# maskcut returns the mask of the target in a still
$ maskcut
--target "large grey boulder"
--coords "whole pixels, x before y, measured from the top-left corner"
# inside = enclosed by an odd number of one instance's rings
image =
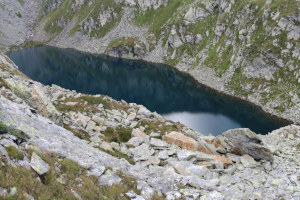
[[[261,159],[269,161],[273,161],[273,156],[270,150],[264,146],[262,142],[256,134],[250,130],[246,128],[242,128],[238,129],[235,129],[227,131],[222,134],[226,139],[226,141],[231,148],[232,148],[232,152],[235,153],[242,155],[247,154],[257,160],[261,160]]]
[[[33,151],[31,158],[30,166],[31,166],[34,171],[35,171],[40,175],[42,175],[48,172],[50,168],[48,164],[44,161],[34,152]]]

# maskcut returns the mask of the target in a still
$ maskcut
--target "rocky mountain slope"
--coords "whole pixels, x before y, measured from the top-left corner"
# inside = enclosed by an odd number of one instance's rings
[[[6,47],[27,46],[46,44],[66,48],[73,48],[94,53],[103,53],[115,56],[137,59],[143,59],[153,62],[166,63],[192,75],[198,81],[220,91],[246,99],[260,106],[268,112],[296,122],[300,121],[299,90],[300,80],[299,61],[300,57],[299,50],[300,29],[299,27],[299,0],[255,0],[251,1],[217,0],[176,0],[172,1],[164,0],[108,0],[100,1],[70,0],[39,0],[31,1],[27,0],[11,1],[1,0],[0,43]]]
[[[257,135],[248,129],[240,129],[230,130],[219,136],[204,136],[181,124],[166,120],[157,113],[152,113],[142,106],[132,103],[116,101],[106,96],[81,94],[55,86],[45,86],[26,77],[6,56],[1,54],[0,61],[0,199],[152,199],[199,199],[203,200],[244,199],[300,199],[300,162],[299,158],[300,148],[300,126],[293,125],[276,130],[268,135]]]
[[[9,58],[0,52],[0,199],[187,199],[289,199],[300,200],[300,126],[292,125],[276,130],[266,135],[257,135],[247,129],[230,130],[217,137],[201,135],[182,124],[170,121],[140,105],[115,100],[106,96],[81,94],[55,86],[45,86],[26,77]],[[300,118],[299,103],[299,1],[293,0],[214,1],[210,0],[101,0],[0,0],[0,50],[4,52],[11,49],[44,44],[96,53],[104,53],[115,56],[166,63],[190,74],[198,81],[220,91],[243,98],[263,107],[266,111],[297,122]]]

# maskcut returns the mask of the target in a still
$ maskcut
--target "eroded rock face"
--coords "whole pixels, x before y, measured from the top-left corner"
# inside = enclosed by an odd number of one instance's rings
[[[229,144],[233,151],[241,155],[245,154],[249,154],[251,156],[255,159],[259,160],[261,159],[269,161],[273,161],[273,156],[270,150],[265,147],[262,143],[262,142],[256,134],[248,129],[233,129],[235,130],[230,130],[222,134],[227,140],[225,141]]]

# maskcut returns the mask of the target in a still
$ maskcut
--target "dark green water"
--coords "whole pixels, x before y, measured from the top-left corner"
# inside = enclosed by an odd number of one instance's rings
[[[8,56],[19,66],[20,70],[32,79],[47,85],[55,84],[65,88],[75,90],[79,92],[91,94],[104,94],[112,97],[118,100],[122,99],[128,102],[134,102],[146,106],[149,110],[158,112],[167,118],[175,121],[179,121],[200,132],[200,133],[217,135],[229,129],[243,127],[249,128],[257,133],[265,134],[271,131],[288,124],[281,120],[271,117],[260,111],[255,107],[246,102],[234,99],[217,93],[196,83],[192,78],[173,69],[165,65],[148,63],[147,62],[118,59],[101,55],[95,55],[84,53],[69,49],[62,49],[50,47],[35,47],[12,52]]]

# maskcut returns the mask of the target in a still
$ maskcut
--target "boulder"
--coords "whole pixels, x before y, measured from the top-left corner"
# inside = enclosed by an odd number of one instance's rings
[[[226,132],[222,134],[226,139],[226,143],[231,147],[233,153],[235,153],[241,155],[247,154],[254,158],[254,159],[259,160],[273,161],[273,156],[270,150],[266,148],[256,134],[248,129],[242,128],[238,129],[235,129],[227,131]]]
[[[177,132],[174,131],[164,137],[164,139],[167,143],[172,144],[179,146],[184,149],[191,150],[195,150],[197,146],[197,142],[193,138],[189,137],[186,136],[181,133]]]
[[[34,171],[35,171],[40,175],[42,175],[48,172],[50,168],[48,164],[44,161],[34,152],[33,151],[31,158],[30,165]]]

